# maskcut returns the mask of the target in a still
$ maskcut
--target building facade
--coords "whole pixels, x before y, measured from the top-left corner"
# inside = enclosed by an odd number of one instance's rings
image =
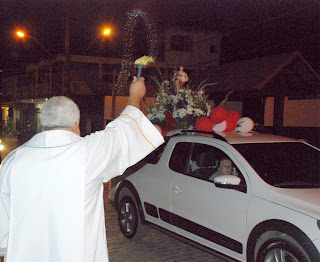
[[[182,65],[189,76],[191,85],[195,86],[205,80],[219,83],[206,91],[217,105],[229,91],[233,91],[226,106],[230,110],[236,110],[243,116],[249,116],[262,125],[275,127],[279,130],[289,126],[313,128],[313,134],[320,134],[320,125],[319,121],[320,107],[319,101],[320,79],[318,75],[298,52],[265,57],[239,62],[220,65],[222,37],[219,33],[197,32],[191,32],[177,28],[171,28],[165,31],[163,42],[164,50],[163,61],[157,61],[153,66],[143,70],[143,75],[146,79],[147,85],[147,97],[152,98],[157,91],[157,86],[152,79],[154,75],[158,80],[172,78],[172,71]],[[39,115],[43,102],[51,96],[62,95],[70,96],[78,105],[81,111],[80,129],[83,136],[104,127],[106,123],[118,116],[127,103],[128,89],[131,79],[127,78],[119,85],[119,76],[123,74],[132,77],[135,73],[134,61],[125,61],[121,58],[98,57],[77,55],[66,56],[62,54],[56,56],[50,60],[43,60],[35,64],[28,65],[23,74],[3,74],[0,93],[1,115],[1,127],[2,133],[24,136],[23,141],[41,130]],[[305,112],[313,112],[307,122],[312,124],[301,123],[304,119],[290,112],[303,104]],[[123,72],[124,67],[129,64],[129,70]],[[299,102],[310,98],[312,102]]]
[[[120,88],[117,82],[125,63],[130,63],[131,77],[135,72],[134,61],[125,61],[121,58],[98,57],[78,55],[71,55],[67,57],[62,53],[49,60],[42,60],[35,64],[29,64],[22,74],[8,74],[4,71],[0,94],[2,131],[14,135],[28,133],[26,138],[41,130],[39,119],[39,113],[44,101],[52,96],[61,95],[69,96],[79,105],[81,112],[81,131],[83,135],[90,133],[103,127],[105,123],[116,117],[116,95],[127,96],[130,79],[126,79],[126,84]],[[146,77],[148,87],[147,96],[152,97],[156,91],[156,85],[151,81],[151,76],[159,76],[159,68],[163,78],[171,77],[169,72],[183,64],[191,72],[200,72],[201,68],[199,61],[204,65],[218,62],[220,42],[216,38],[217,34],[211,34],[196,32],[186,34],[182,29],[171,29],[165,32],[164,44],[165,48],[164,61],[157,61],[151,69],[145,70],[142,75]],[[104,116],[105,96],[113,97],[107,107],[111,107],[111,114]],[[187,41],[189,46],[184,50],[183,41]]]

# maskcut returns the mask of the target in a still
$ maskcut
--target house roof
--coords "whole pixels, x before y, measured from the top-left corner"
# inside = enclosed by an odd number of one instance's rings
[[[209,92],[226,92],[232,90],[236,91],[257,90],[263,93],[272,93],[281,91],[285,94],[291,93],[318,94],[319,96],[320,84],[320,77],[311,66],[299,52],[297,51],[291,53],[286,53],[269,56],[243,61],[226,64],[212,68],[211,76],[211,81],[218,82]]]

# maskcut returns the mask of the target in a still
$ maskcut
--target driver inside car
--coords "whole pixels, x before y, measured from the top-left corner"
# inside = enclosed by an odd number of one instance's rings
[[[233,171],[234,168],[233,163],[227,156],[224,156],[220,158],[218,166],[218,170],[213,174],[209,177],[210,182],[211,181],[214,181],[214,178],[218,176],[225,175],[232,175],[234,174]]]

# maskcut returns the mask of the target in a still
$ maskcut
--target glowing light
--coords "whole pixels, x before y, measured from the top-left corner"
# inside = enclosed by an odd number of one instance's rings
[[[17,31],[16,35],[17,33],[17,36],[21,37],[21,38],[25,36],[25,34],[23,32],[19,31]]]
[[[103,30],[103,35],[109,35],[111,33],[111,29],[107,28]]]
[[[85,52],[86,53],[97,39],[102,37],[106,37],[107,35],[109,38],[112,33],[112,28],[108,27],[103,27],[100,34],[92,40],[92,41],[86,49]]]

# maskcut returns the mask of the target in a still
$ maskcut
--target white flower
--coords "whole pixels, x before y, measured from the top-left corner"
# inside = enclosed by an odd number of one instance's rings
[[[194,110],[194,115],[196,116],[200,116],[205,115],[205,112],[202,110],[197,108],[195,109]]]
[[[188,105],[187,106],[187,112],[190,116],[191,114],[192,116],[194,109],[192,106]]]
[[[149,120],[153,120],[157,119],[161,121],[165,120],[165,109],[161,106],[157,108],[156,107],[151,110],[151,113],[148,114],[147,117]]]
[[[149,113],[147,117],[155,122],[160,122],[164,125],[166,125],[165,113],[172,113],[172,115],[175,120],[175,126],[178,128],[189,128],[193,125],[196,118],[206,115],[209,116],[211,109],[211,105],[207,103],[205,94],[203,86],[198,91],[194,91],[186,85],[184,88],[176,89],[174,81],[176,77],[173,77],[172,81],[165,80],[161,83],[155,80],[159,87],[159,91],[155,98],[156,100],[153,109],[147,108]],[[172,94],[173,91],[176,94]]]
[[[177,104],[179,99],[178,98],[178,97],[174,95],[170,95],[171,101],[175,104]]]
[[[187,110],[185,108],[181,108],[179,109],[174,111],[173,114],[173,118],[182,118],[186,116],[187,114]]]
[[[192,99],[189,103],[189,106],[194,107],[194,105],[195,105],[193,100]]]
[[[163,82],[163,86],[167,86],[167,88],[170,84],[171,83],[167,80],[164,80]]]

